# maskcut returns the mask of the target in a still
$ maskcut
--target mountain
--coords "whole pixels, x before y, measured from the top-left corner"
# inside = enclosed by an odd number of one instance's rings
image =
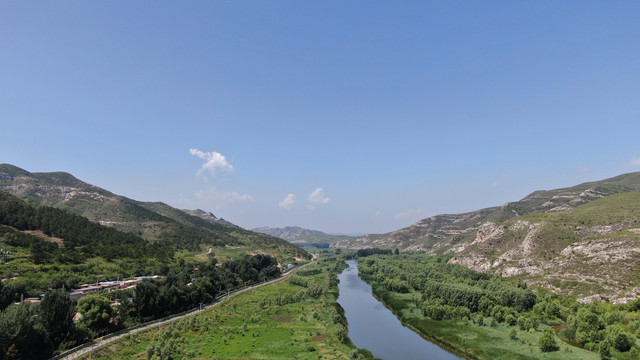
[[[185,209],[181,209],[181,211],[193,216],[195,216],[207,221],[215,223],[237,227],[238,226],[221,218],[216,217],[213,213],[209,212],[206,212],[200,209],[193,210]]]
[[[0,240],[8,247],[28,248],[32,259],[35,264],[45,264],[53,262],[54,257],[58,263],[79,263],[93,257],[101,257],[108,260],[119,259],[143,259],[155,258],[160,261],[164,261],[173,256],[173,250],[157,243],[151,244],[136,235],[126,233],[92,222],[81,216],[72,214],[56,208],[44,206],[36,207],[17,197],[7,192],[0,190],[0,235]],[[5,272],[10,268],[4,267]]]
[[[217,247],[220,254],[225,253],[225,248],[243,248],[247,251],[259,251],[285,258],[307,257],[306,252],[278,238],[248,231],[224,221],[211,221],[200,216],[195,216],[160,202],[141,202],[121,196],[82,181],[67,172],[32,173],[9,164],[0,164],[0,189],[15,195],[36,206],[51,206],[85,217],[91,221],[108,226],[120,231],[135,234],[149,241],[172,246],[177,249],[183,249],[196,252],[208,252],[211,247]]]
[[[339,235],[332,235],[319,231],[306,229],[294,226],[288,226],[284,228],[261,227],[252,229],[252,231],[261,233],[277,237],[298,245],[310,244],[321,245],[326,244],[333,247],[337,242],[348,240],[352,238],[351,236]]]
[[[305,229],[300,227],[292,226],[288,226],[284,228],[263,227],[252,229],[252,231],[258,232],[278,237],[283,239],[292,241],[297,240],[301,240],[302,237],[309,236],[327,236],[327,234],[320,231]]]
[[[521,200],[503,205],[460,214],[439,215],[422,220],[411,226],[386,234],[373,234],[339,241],[335,246],[345,248],[359,248],[374,247],[424,251],[433,254],[448,254],[452,256],[450,261],[473,269],[521,279],[530,285],[548,288],[556,292],[573,295],[585,302],[605,298],[613,302],[625,302],[640,295],[640,280],[637,276],[640,263],[640,171],[567,188],[534,192]]]

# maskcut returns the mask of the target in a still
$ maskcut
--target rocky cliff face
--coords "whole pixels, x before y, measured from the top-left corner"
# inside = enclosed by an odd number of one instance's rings
[[[586,302],[605,299],[615,303],[626,302],[637,298],[640,293],[636,274],[640,266],[640,229],[638,225],[640,208],[633,207],[626,221],[609,225],[579,226],[585,221],[572,210],[562,216],[538,216],[532,221],[517,219],[500,224],[486,223],[478,230],[476,239],[461,248],[455,249],[455,255],[450,261],[476,270],[490,272],[507,277],[519,277],[532,286],[540,286],[577,297],[579,301]],[[621,202],[630,198],[640,206],[640,193],[626,193],[603,199],[602,203]],[[596,202],[590,205],[597,207],[604,205]]]
[[[519,201],[463,214],[440,215],[424,219],[409,227],[385,234],[363,236],[338,242],[335,246],[345,248],[361,248],[374,247],[424,251],[430,254],[444,254],[453,256],[450,261],[473,269],[510,277],[518,277],[532,286],[542,286],[558,292],[574,295],[583,301],[605,298],[614,302],[625,302],[640,294],[640,279],[636,280],[640,264],[640,192],[640,173],[632,173],[601,181],[582,184],[574,187],[547,191],[536,191]]]

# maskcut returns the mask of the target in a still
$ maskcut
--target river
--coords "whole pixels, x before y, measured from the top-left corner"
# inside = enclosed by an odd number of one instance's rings
[[[357,347],[370,350],[374,356],[383,360],[393,360],[398,359],[407,360],[416,359],[439,360],[460,360],[461,358],[446,351],[433,343],[426,340],[412,330],[404,326],[394,314],[373,296],[371,286],[358,277],[358,263],[354,260],[347,260],[348,267],[339,276],[339,296],[337,301],[344,309],[348,324],[349,338]]]

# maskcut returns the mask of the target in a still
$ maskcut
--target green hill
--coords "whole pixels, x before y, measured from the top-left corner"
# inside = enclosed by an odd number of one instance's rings
[[[48,206],[34,206],[7,192],[0,190],[0,288],[0,358],[23,358],[46,359],[60,351],[86,342],[108,333],[151,320],[190,310],[211,302],[222,292],[257,284],[281,276],[278,260],[283,261],[287,253],[279,249],[299,250],[291,245],[281,246],[277,238],[271,245],[255,234],[257,241],[248,236],[241,239],[236,244],[251,244],[234,246],[233,258],[218,262],[214,252],[210,252],[203,258],[162,241],[150,242],[134,234],[122,232],[60,209]],[[76,303],[66,295],[65,290],[72,297],[88,294]],[[266,255],[267,251],[278,252],[279,259]],[[82,317],[75,323],[73,315],[80,311]],[[15,306],[9,306],[18,301],[23,302]],[[253,255],[247,253],[254,251],[260,252]],[[258,247],[261,243],[269,246]]]
[[[213,249],[214,254],[226,257],[231,257],[240,252],[260,252],[273,255],[285,262],[309,257],[308,253],[278,238],[248,231],[234,225],[220,222],[213,222],[187,213],[160,202],[140,202],[113,193],[82,181],[67,173],[62,172],[40,173],[32,173],[8,164],[0,164],[0,189],[16,195],[34,205],[46,205],[67,211],[85,217],[93,222],[139,236],[148,241],[170,246],[175,249],[206,255]]]

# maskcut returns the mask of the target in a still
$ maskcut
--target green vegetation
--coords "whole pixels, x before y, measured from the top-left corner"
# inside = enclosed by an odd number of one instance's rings
[[[102,293],[93,293],[81,298],[76,305],[60,290],[47,292],[41,302],[31,305],[10,306],[0,312],[0,325],[7,333],[0,332],[0,354],[0,359],[12,356],[34,358],[45,358],[57,351],[69,348],[101,335],[143,322],[195,308],[201,304],[212,302],[220,290],[229,290],[279,277],[280,273],[275,259],[266,255],[249,256],[224,263],[222,267],[217,267],[214,258],[207,264],[199,264],[198,272],[190,263],[169,270],[166,277],[155,280],[145,280],[139,283],[134,291],[130,290],[111,292],[108,297]],[[316,299],[323,289],[311,283],[305,294]],[[28,345],[36,340],[40,347],[36,354]],[[72,319],[76,311],[83,316],[76,324]],[[0,294],[5,295],[8,287],[0,286]],[[110,298],[119,300],[117,306],[111,303]],[[23,320],[17,329],[15,323]],[[30,321],[23,321],[27,316]]]
[[[243,248],[246,253],[250,251],[259,251],[276,257],[283,262],[292,262],[296,259],[311,259],[306,251],[278,238],[245,230],[236,226],[207,220],[191,215],[160,202],[141,202],[116,195],[105,190],[78,180],[70,174],[61,172],[47,173],[32,173],[8,164],[0,164],[0,189],[5,189],[35,206],[52,207],[77,215],[82,216],[94,223],[107,224],[114,229],[135,236],[137,240],[143,239],[149,242],[161,244],[173,250],[185,250],[191,253],[208,252],[209,248],[222,249],[226,247]]]
[[[142,203],[121,197],[84,183],[65,173],[33,174],[5,165],[0,165],[5,175],[0,181],[0,186],[22,181],[20,189],[30,189],[23,197],[42,206],[34,206],[4,191],[0,191],[0,279],[0,344],[0,358],[45,358],[101,335],[149,320],[187,310],[212,301],[220,293],[265,281],[280,276],[279,262],[297,264],[311,258],[308,253],[280,239],[250,232],[232,225],[214,223],[182,212],[160,203]],[[142,281],[135,290],[120,290],[109,295],[93,294],[75,303],[65,293],[81,285],[110,280],[122,280],[144,275],[159,275],[159,279]],[[22,298],[42,298],[42,303],[8,306]],[[125,224],[121,227],[108,227],[97,224],[108,218],[107,224]],[[68,197],[59,198],[69,187],[75,189]],[[77,311],[82,317],[76,324],[71,320]],[[94,222],[78,214],[94,216]]]
[[[534,294],[524,284],[515,282],[447,263],[448,257],[431,257],[416,252],[397,255],[378,255],[359,258],[361,277],[372,284],[373,292],[405,323],[436,342],[475,359],[596,359],[600,357],[616,359],[635,359],[638,353],[640,330],[640,300],[627,305],[614,305],[605,303],[581,304],[569,297],[554,295],[545,291]],[[408,283],[408,289],[395,289],[393,283]]]
[[[53,289],[72,289],[83,283],[95,282],[97,278],[110,279],[124,278],[161,272],[167,273],[168,268],[166,263],[170,263],[175,252],[167,246],[156,244],[150,244],[139,237],[93,223],[82,217],[58,209],[47,207],[35,207],[5,192],[0,191],[0,247],[6,255],[0,258],[0,277],[4,279],[4,289],[0,295],[2,308],[22,297],[36,297]],[[26,231],[39,234],[34,235]]]
[[[40,230],[46,235],[64,239],[63,248],[59,248],[56,243],[49,242],[33,236],[9,236],[4,239],[9,245],[29,247],[34,263],[39,264],[52,262],[52,255],[59,263],[79,263],[88,258],[98,256],[109,260],[121,258],[128,258],[137,259],[145,257],[154,257],[161,261],[172,256],[172,251],[167,247],[156,244],[152,245],[137,236],[120,232],[114,229],[95,224],[80,216],[71,214],[61,210],[49,207],[35,207],[16,197],[4,191],[0,191],[0,225],[10,226],[18,230]],[[5,228],[1,231],[5,234],[9,231]]]
[[[434,255],[455,254],[457,263],[498,274],[515,276],[531,285],[552,288],[564,294],[582,298],[598,295],[616,302],[635,295],[640,279],[640,272],[636,271],[640,263],[637,251],[640,244],[640,173],[636,172],[601,181],[586,183],[568,188],[535,192],[520,200],[495,207],[460,214],[438,215],[420,220],[417,224],[386,234],[364,236],[341,242],[341,247],[377,246],[382,248],[419,249]],[[578,251],[567,247],[578,246]]]
[[[209,303],[221,292],[257,283],[280,276],[277,260],[269,255],[259,254],[252,256],[239,252],[219,266],[215,257],[200,259],[188,255],[175,258],[173,250],[168,246],[148,242],[139,237],[93,223],[82,217],[54,208],[33,206],[5,192],[0,192],[0,246],[2,253],[0,272],[4,281],[0,283],[0,325],[6,333],[0,333],[0,358],[44,358],[92,338],[148,320],[165,316],[197,307],[201,303]],[[114,280],[147,274],[157,274],[163,276],[155,280],[146,280],[139,283],[135,290],[116,291],[108,297],[99,293],[90,294],[74,304],[61,289],[70,290],[83,283],[91,283],[101,278]],[[25,296],[44,297],[40,303],[6,307]],[[72,319],[77,310],[83,316],[76,324]],[[111,299],[118,299],[118,306],[112,306]],[[38,351],[34,350],[30,344],[38,344]],[[25,231],[31,231],[41,235],[33,235]]]
[[[242,359],[357,359],[372,358],[369,352],[355,349],[346,336],[346,321],[339,306],[336,302],[337,294],[336,273],[342,269],[334,259],[309,266],[290,279],[256,289],[234,297],[222,304],[202,313],[178,321],[170,325],[129,336],[92,354],[91,359],[156,359],[177,358]],[[294,300],[282,302],[285,298]]]

